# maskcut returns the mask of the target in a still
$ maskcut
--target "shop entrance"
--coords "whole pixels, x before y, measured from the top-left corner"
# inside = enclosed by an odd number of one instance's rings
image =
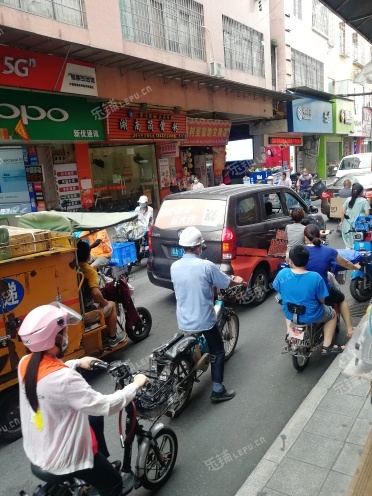
[[[156,209],[160,206],[155,150],[154,145],[130,145],[128,146],[113,146],[99,147],[91,146],[89,150],[94,190],[96,197],[97,208],[104,210],[133,210],[137,205],[138,198],[142,195],[146,195],[151,205]]]

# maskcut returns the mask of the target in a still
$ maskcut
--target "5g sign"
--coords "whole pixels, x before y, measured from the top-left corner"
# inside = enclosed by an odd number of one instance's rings
[[[36,67],[36,62],[34,58],[24,59],[22,58],[18,59],[14,59],[14,57],[6,56],[3,59],[3,64],[6,69],[1,72],[6,75],[14,74],[20,77],[27,77],[29,74],[29,68]]]
[[[11,104],[5,103],[0,103],[0,119],[15,119],[20,117],[26,126],[30,121],[38,121],[42,120],[46,118],[54,122],[63,122],[69,120],[69,115],[67,111],[61,108],[57,108],[57,107],[46,110],[38,106],[30,105],[20,105],[19,107]]]

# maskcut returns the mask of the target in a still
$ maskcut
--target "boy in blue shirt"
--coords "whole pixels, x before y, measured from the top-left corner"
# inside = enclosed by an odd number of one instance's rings
[[[322,354],[326,355],[332,353],[337,353],[342,352],[344,347],[336,346],[332,346],[332,341],[334,336],[336,325],[336,313],[332,307],[324,305],[324,300],[328,295],[328,290],[326,285],[319,273],[306,271],[305,267],[309,259],[309,251],[302,245],[296,245],[289,251],[289,262],[290,268],[286,268],[280,271],[273,282],[273,287],[281,294],[282,306],[283,311],[286,318],[287,329],[289,330],[291,321],[293,315],[288,309],[288,303],[305,306],[305,313],[299,317],[299,322],[304,323],[324,323],[324,340],[322,350]]]

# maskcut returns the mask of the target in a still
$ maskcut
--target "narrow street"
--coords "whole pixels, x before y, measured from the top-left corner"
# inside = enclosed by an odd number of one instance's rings
[[[199,384],[195,384],[189,405],[182,415],[176,419],[162,418],[163,423],[172,425],[178,436],[179,452],[175,470],[170,480],[158,494],[162,496],[206,496],[218,494],[233,496],[270,446],[273,441],[330,364],[332,359],[314,355],[307,369],[301,374],[295,371],[288,355],[281,355],[283,340],[283,321],[280,308],[271,293],[263,304],[257,307],[244,306],[236,308],[240,318],[240,338],[235,354],[226,366],[225,384],[237,390],[236,398],[230,402],[213,406],[210,402],[210,371],[203,375]],[[134,269],[135,298],[137,305],[146,306],[153,316],[153,328],[149,337],[145,342],[136,345],[130,344],[113,358],[130,360],[137,368],[145,368],[145,357],[157,346],[176,332],[175,299],[170,291],[152,286],[148,281],[145,266]],[[23,452],[22,439],[12,444],[0,444],[0,456],[3,474],[0,496],[17,495],[21,489],[27,489],[29,496],[38,483],[30,474],[29,463]],[[106,435],[113,459],[121,458],[121,450],[117,430],[117,416],[106,421]],[[107,394],[113,391],[113,383],[103,373],[92,373],[90,381],[97,390]],[[341,238],[335,231],[331,236],[331,245],[341,247]],[[140,488],[135,494],[145,496],[150,493]],[[336,224],[330,222],[328,227],[335,230]],[[340,342],[344,342],[343,329],[340,336]],[[344,286],[347,295],[349,290]]]

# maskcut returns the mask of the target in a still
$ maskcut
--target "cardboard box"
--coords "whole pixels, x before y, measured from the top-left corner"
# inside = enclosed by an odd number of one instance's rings
[[[5,226],[9,233],[9,246],[12,253],[12,257],[16,257],[51,250],[51,232],[46,230],[19,228],[11,226]]]
[[[342,220],[344,215],[343,212],[343,203],[344,205],[346,199],[344,198],[331,198],[330,201],[330,212],[329,217],[332,218],[339,218]]]

